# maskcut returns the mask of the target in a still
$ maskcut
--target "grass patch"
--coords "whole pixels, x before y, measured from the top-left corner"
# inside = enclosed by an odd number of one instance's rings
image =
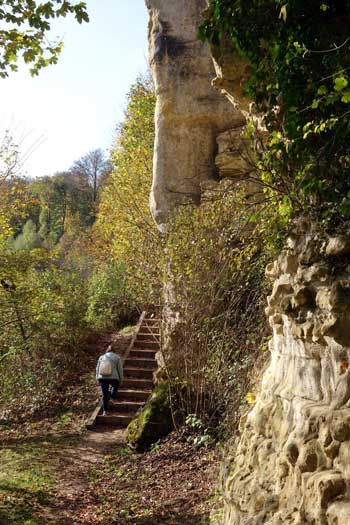
[[[41,507],[48,504],[52,498],[55,481],[55,469],[57,469],[57,462],[55,450],[49,443],[42,442],[35,445],[23,445],[12,448],[6,448],[0,449],[0,523],[8,525],[43,525],[40,513]]]
[[[128,325],[126,326],[120,330],[120,333],[125,335],[129,335],[135,330],[136,326],[134,325]]]

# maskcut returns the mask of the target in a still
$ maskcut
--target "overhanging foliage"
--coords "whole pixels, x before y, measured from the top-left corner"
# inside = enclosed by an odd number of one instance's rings
[[[34,0],[0,0],[0,20],[2,26],[0,30],[0,77],[7,77],[10,71],[17,71],[17,62],[19,57],[23,58],[24,62],[30,65],[30,71],[32,75],[37,75],[40,69],[48,65],[57,63],[58,57],[64,45],[61,41],[49,42],[47,33],[51,30],[52,20],[71,15],[80,23],[89,21],[85,2],[73,2],[65,0],[52,0],[44,2],[38,2]]]
[[[269,143],[260,168],[266,180],[286,192],[286,199],[293,209],[315,212],[316,207],[323,219],[347,219],[350,214],[350,180],[349,176],[350,158],[348,147],[350,134],[350,3],[346,0],[337,2],[289,0],[211,0],[207,18],[200,30],[200,35],[215,45],[219,44],[224,35],[229,35],[239,52],[249,59],[251,66],[251,73],[246,89],[256,104],[257,110],[263,113],[266,126],[269,132]]]

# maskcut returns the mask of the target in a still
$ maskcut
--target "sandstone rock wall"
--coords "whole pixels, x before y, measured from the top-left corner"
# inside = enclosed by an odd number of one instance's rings
[[[213,86],[225,95],[234,107],[239,109],[245,113],[249,112],[250,101],[245,92],[244,87],[249,75],[250,67],[246,60],[239,56],[232,43],[228,37],[224,37],[221,42],[221,46],[211,46],[211,52],[215,69],[216,75],[212,82]]]
[[[289,239],[286,247],[278,259],[266,270],[274,282],[267,311],[273,334],[270,344],[271,362],[265,374],[256,404],[242,423],[241,438],[232,451],[232,462],[225,471],[225,525],[302,525],[350,525],[350,236],[332,238],[317,231],[307,224],[300,223],[294,237]],[[150,14],[149,39],[150,61],[155,81],[157,97],[154,175],[151,199],[152,213],[160,228],[164,227],[168,213],[178,201],[187,197],[199,202],[201,191],[219,176],[239,181],[249,169],[241,155],[244,144],[240,132],[250,105],[241,89],[248,66],[235,56],[228,42],[220,49],[212,49],[216,68],[215,91],[210,82],[215,74],[208,46],[195,39],[206,0],[145,0]]]
[[[307,525],[350,525],[350,239],[350,235],[331,237],[318,231],[305,221],[300,221],[293,238],[288,239],[285,249],[276,261],[268,266],[267,274],[273,281],[272,293],[268,300],[267,314],[273,333],[270,343],[271,362],[263,378],[260,395],[254,408],[241,423],[241,436],[233,448],[225,472],[225,525]],[[251,110],[241,88],[249,67],[236,56],[229,41],[224,41],[221,48],[212,48],[217,77],[212,82],[235,107],[239,106],[246,116]],[[239,141],[237,129],[218,135],[219,153],[215,162],[222,176],[239,180],[249,169],[241,154],[244,141]],[[255,116],[258,128],[260,120]]]
[[[215,73],[209,46],[196,38],[201,19],[201,14],[207,4],[207,0],[145,0],[150,14],[149,33],[149,59],[155,83],[157,99],[156,112],[156,135],[154,159],[154,173],[151,197],[151,211],[158,225],[163,228],[168,214],[175,204],[185,198],[200,201],[200,186],[202,182],[216,177],[214,159],[217,147],[216,140],[218,133],[244,124],[245,119],[241,112],[235,108],[211,86],[211,81]]]
[[[272,293],[268,300],[267,314],[273,330],[273,336],[270,342],[271,364],[264,375],[257,403],[242,424],[242,435],[226,480],[225,488],[226,510],[225,525],[279,524],[350,525],[350,264],[350,236],[332,238],[301,225],[296,235],[288,240],[287,246],[276,261],[267,266],[267,275],[274,280]]]

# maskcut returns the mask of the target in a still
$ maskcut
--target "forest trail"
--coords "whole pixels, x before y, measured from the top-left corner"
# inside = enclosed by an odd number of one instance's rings
[[[87,525],[94,522],[98,517],[95,510],[98,503],[96,496],[90,486],[90,474],[102,464],[103,460],[108,454],[112,454],[117,446],[125,446],[125,433],[123,429],[116,430],[101,427],[100,431],[91,431],[86,434],[77,445],[71,448],[63,448],[59,456],[59,471],[56,483],[55,494],[51,505],[42,509],[42,515],[43,523],[50,525]]]
[[[215,449],[207,448],[195,449],[191,436],[174,433],[164,440],[155,444],[150,451],[140,454],[134,452],[127,447],[125,440],[125,430],[99,424],[93,431],[87,431],[83,428],[100,392],[94,378],[94,366],[98,356],[112,340],[116,351],[123,355],[130,344],[132,334],[131,329],[117,333],[105,333],[98,337],[94,336],[84,346],[86,367],[79,378],[66,378],[65,386],[54,400],[53,413],[41,414],[39,418],[28,423],[22,420],[7,430],[0,430],[0,525],[205,525],[215,523],[210,516],[219,502],[215,494],[219,459]]]
[[[125,446],[123,431],[101,426],[98,432],[86,432],[85,426],[92,409],[100,395],[100,390],[95,378],[95,368],[97,359],[112,342],[115,351],[123,357],[130,343],[134,327],[129,327],[119,332],[90,333],[85,339],[80,350],[83,357],[80,362],[85,365],[78,372],[74,371],[62,378],[62,384],[54,389],[53,394],[45,408],[32,414],[15,405],[10,426],[0,426],[0,525],[47,525],[52,524],[63,525],[71,523],[96,523],[90,518],[84,521],[84,510],[87,505],[87,500],[96,502],[92,490],[88,491],[90,474],[116,446]],[[15,419],[17,413],[21,417]]]
[[[214,496],[215,481],[217,477],[217,456],[213,450],[207,449],[195,450],[193,446],[178,436],[173,435],[143,454],[136,454],[126,447],[124,430],[111,430],[106,427],[100,431],[87,433],[76,445],[70,448],[62,448],[59,455],[59,473],[53,496],[49,505],[41,508],[41,521],[32,523],[43,525],[206,525],[216,523],[213,511],[218,501]]]

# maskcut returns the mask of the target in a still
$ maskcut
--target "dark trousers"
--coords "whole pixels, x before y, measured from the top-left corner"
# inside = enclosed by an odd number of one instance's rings
[[[102,378],[98,380],[100,384],[102,392],[103,400],[103,407],[104,411],[108,411],[108,406],[109,400],[110,398],[115,399],[116,399],[117,394],[119,387],[119,380],[115,379],[108,379]]]

